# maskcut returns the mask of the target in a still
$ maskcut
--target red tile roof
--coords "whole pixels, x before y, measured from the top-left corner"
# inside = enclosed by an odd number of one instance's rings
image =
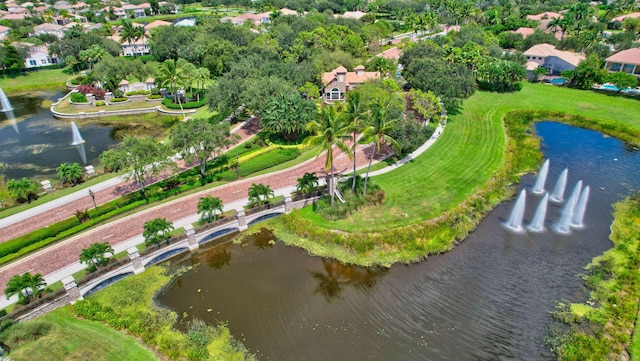
[[[633,48],[621,51],[605,59],[608,62],[613,62],[618,63],[629,64],[640,65],[640,48]]]

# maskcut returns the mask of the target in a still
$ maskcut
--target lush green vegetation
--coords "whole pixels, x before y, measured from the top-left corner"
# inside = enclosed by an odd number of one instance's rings
[[[638,253],[640,245],[640,193],[616,204],[611,236],[614,247],[595,259],[586,269],[588,274],[584,276],[585,283],[591,292],[587,304],[573,304],[557,314],[559,318],[572,325],[570,331],[560,339],[556,349],[559,360],[567,361],[624,359],[630,345],[631,356],[636,360],[640,358],[640,342],[638,332],[633,332],[638,314],[638,300],[640,296],[640,257]]]
[[[597,126],[612,135],[630,134],[635,142],[639,142],[640,122],[635,115],[640,111],[640,103],[630,99],[611,97],[589,92],[527,83],[522,92],[505,94],[480,92],[465,102],[461,113],[451,117],[441,138],[423,155],[395,171],[373,178],[386,193],[386,199],[379,207],[366,207],[342,220],[329,222],[316,214],[309,208],[281,218],[283,222],[274,222],[278,235],[288,243],[301,245],[314,253],[332,256],[347,262],[365,264],[390,264],[394,262],[416,260],[428,254],[441,252],[451,248],[454,242],[463,239],[492,207],[511,194],[508,185],[517,182],[519,173],[536,170],[540,156],[535,138],[523,136],[533,119],[553,118],[573,124],[591,127]],[[510,138],[508,143],[504,132],[503,121],[507,122]],[[287,229],[295,230],[299,236],[287,234]],[[335,229],[354,233],[336,233]],[[580,114],[584,116],[567,116],[563,114]],[[515,113],[519,108],[527,111]]]
[[[48,69],[24,73],[7,75],[0,77],[0,88],[2,88],[5,93],[12,94],[36,90],[40,90],[59,89],[64,87],[66,79],[70,77],[70,76],[65,69]]]
[[[30,360],[94,360],[98,361],[133,360],[145,361],[157,360],[153,352],[143,346],[134,338],[111,329],[95,321],[81,320],[74,317],[71,306],[68,306],[52,312],[36,320],[17,323],[0,333],[0,340],[11,347],[10,359],[15,361]]]
[[[153,302],[153,295],[171,280],[163,268],[155,266],[149,268],[142,274],[129,277],[109,287],[102,290],[82,301],[77,302],[73,307],[75,313],[80,317],[104,323],[117,330],[125,331],[139,337],[147,344],[154,347],[170,360],[254,360],[253,356],[249,354],[242,344],[232,338],[226,325],[208,326],[197,320],[190,322],[187,333],[182,333],[172,328],[178,316],[174,313],[164,309],[158,309]]]

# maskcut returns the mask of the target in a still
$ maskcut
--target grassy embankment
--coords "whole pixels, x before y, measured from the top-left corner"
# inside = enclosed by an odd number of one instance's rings
[[[144,361],[149,360],[157,360],[153,352],[143,346],[134,338],[116,331],[98,322],[78,319],[74,317],[71,305],[50,313],[36,320],[16,324],[0,335],[0,339],[11,348],[10,358],[15,361],[42,360],[92,360],[101,361],[134,360]]]
[[[162,267],[156,266],[149,268],[142,274],[129,277],[90,296],[85,300],[51,313],[33,321],[16,324],[0,335],[0,339],[12,348],[10,356],[12,360],[154,360],[159,359],[148,349],[141,345],[137,339],[141,339],[147,345],[162,354],[162,359],[171,360],[253,360],[242,344],[233,339],[226,325],[211,327],[195,321],[188,328],[188,333],[182,333],[172,328],[178,316],[174,312],[158,308],[154,303],[152,296],[171,280]]]
[[[66,80],[72,77],[72,75],[66,73],[64,69],[48,69],[44,70],[36,71],[25,73],[6,75],[0,77],[0,86],[6,94],[14,94],[27,91],[55,89],[64,88]]]
[[[539,84],[526,84],[521,92],[506,94],[479,92],[464,102],[461,113],[450,117],[446,130],[441,137],[429,150],[409,164],[372,179],[386,191],[387,197],[382,206],[365,208],[343,220],[327,221],[314,214],[310,207],[273,221],[276,232],[285,242],[306,248],[315,254],[333,257],[346,262],[366,265],[416,261],[430,254],[445,251],[464,238],[491,208],[512,194],[508,185],[517,182],[517,175],[537,169],[540,153],[532,137],[518,139],[515,130],[509,144],[503,121],[513,117],[507,115],[516,111],[526,111],[540,119],[554,119],[586,127],[598,129],[640,145],[640,104],[637,100]],[[299,231],[297,235],[287,233],[291,229]],[[568,113],[581,117],[564,117]]]
[[[571,329],[559,340],[557,347],[558,361],[609,360],[629,359],[621,356],[630,353],[632,360],[640,360],[640,324],[636,321],[638,314],[638,303],[640,296],[640,192],[634,196],[615,204],[614,219],[610,238],[615,246],[596,258],[587,267],[587,273],[584,277],[585,283],[591,292],[588,302],[581,304],[571,304],[558,314],[559,318],[572,325]]]

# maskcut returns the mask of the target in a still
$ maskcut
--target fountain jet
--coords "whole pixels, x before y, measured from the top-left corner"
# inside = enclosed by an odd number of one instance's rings
[[[576,183],[576,184],[570,196],[562,210],[561,217],[556,227],[556,231],[559,233],[568,234],[570,231],[570,225],[579,195],[580,196],[582,185],[582,179]]]
[[[590,191],[590,187],[586,186],[583,190],[577,203],[574,209],[573,215],[571,219],[571,226],[574,227],[579,228],[583,227],[583,220]]]
[[[565,168],[560,175],[560,176],[557,181],[554,189],[550,196],[550,199],[555,202],[562,202],[564,198],[564,194],[567,180],[568,169]]]
[[[529,231],[536,232],[542,232],[544,229],[544,223],[546,215],[547,207],[548,204],[549,194],[545,193],[539,204],[537,208],[533,219],[531,223],[527,228]]]
[[[13,108],[9,100],[2,89],[0,87],[0,106],[2,107],[1,111],[5,113],[9,122],[14,129],[17,134],[19,135],[20,134],[15,117],[15,115],[13,111]]]
[[[540,194],[544,192],[544,187],[546,180],[548,172],[549,166],[549,159],[547,159],[543,164],[539,171],[539,173],[535,184],[533,190],[532,188],[532,192],[536,194]]]
[[[71,124],[72,134],[72,141],[71,145],[74,146],[78,146],[78,150],[84,164],[88,163],[87,162],[86,157],[86,153],[84,145],[85,141],[82,137],[76,124],[72,120]]]
[[[526,191],[523,189],[520,193],[514,207],[508,220],[506,224],[506,227],[513,231],[517,232],[521,232],[524,230],[522,224],[524,213],[526,198]]]

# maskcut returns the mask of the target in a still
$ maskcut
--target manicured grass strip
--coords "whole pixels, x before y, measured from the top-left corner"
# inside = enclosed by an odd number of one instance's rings
[[[330,222],[313,217],[315,223],[326,228],[357,232],[376,231],[407,225],[433,218],[461,203],[494,176],[504,159],[504,153],[506,141],[502,121],[506,114],[515,110],[538,110],[580,115],[601,121],[625,124],[632,129],[640,130],[640,101],[591,92],[538,84],[525,83],[522,91],[505,94],[479,92],[464,102],[462,112],[450,117],[446,130],[437,142],[422,155],[410,163],[394,171],[372,178],[386,192],[387,198],[382,206],[366,208],[343,220]]]
[[[557,314],[560,319],[572,325],[571,330],[562,337],[557,347],[558,361],[622,359],[628,348],[634,361],[640,359],[640,340],[637,332],[638,304],[640,297],[640,222],[640,193],[614,205],[614,221],[611,228],[612,232],[610,238],[615,245],[587,266],[588,275],[584,276],[585,284],[591,292],[588,304],[572,304],[569,309]],[[631,338],[635,325],[636,330]]]
[[[73,75],[64,72],[65,69],[47,69],[32,72],[8,75],[2,76],[0,79],[0,86],[6,94],[11,94],[34,90],[39,90],[61,88],[65,86],[65,81]]]
[[[17,346],[13,344],[8,344],[11,348],[10,358],[15,361],[28,360],[85,360],[106,361],[127,360],[148,361],[157,360],[153,352],[143,346],[133,337],[118,332],[94,321],[82,320],[75,318],[71,310],[71,305],[52,312],[36,320],[18,324],[12,327],[24,329],[35,323],[45,324],[49,325],[49,332],[33,341]],[[10,330],[2,336],[6,343],[6,337],[17,330]]]

